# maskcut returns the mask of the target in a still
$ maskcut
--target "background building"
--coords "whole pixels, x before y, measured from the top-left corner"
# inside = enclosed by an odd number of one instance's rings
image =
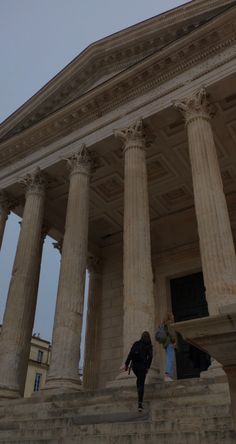
[[[31,343],[30,353],[28,365],[25,387],[24,397],[29,397],[35,392],[39,391],[45,385],[47,371],[49,367],[50,357],[50,351],[51,349],[50,342],[42,339],[38,336],[32,336]]]
[[[27,373],[24,392],[24,397],[29,397],[35,392],[39,391],[44,386],[46,378],[47,371],[49,367],[51,346],[49,341],[42,339],[39,334],[33,334],[31,341],[30,353],[29,357]],[[2,327],[0,325],[0,333]]]

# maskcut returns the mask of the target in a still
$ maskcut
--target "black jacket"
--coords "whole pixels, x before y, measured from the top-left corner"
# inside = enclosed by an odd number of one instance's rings
[[[146,369],[149,369],[151,365],[153,356],[152,348],[152,344],[148,344],[141,340],[135,342],[131,348],[131,349],[126,360],[125,365],[128,367],[131,361],[131,365],[134,369],[134,367],[138,367]]]

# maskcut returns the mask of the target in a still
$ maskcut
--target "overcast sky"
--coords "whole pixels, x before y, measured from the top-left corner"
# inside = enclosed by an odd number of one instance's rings
[[[55,75],[92,42],[146,19],[187,2],[175,0],[33,0],[0,0],[0,53],[1,57],[0,82],[0,123],[13,112]],[[42,338],[51,340],[60,258],[59,253],[52,246],[52,240],[47,238],[44,245],[38,300],[34,332],[39,333]],[[2,320],[20,226],[17,216],[11,215],[8,220],[3,245],[0,256],[0,323]]]

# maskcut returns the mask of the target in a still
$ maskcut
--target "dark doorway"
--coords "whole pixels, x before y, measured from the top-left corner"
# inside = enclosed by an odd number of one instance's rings
[[[172,309],[176,322],[184,321],[196,318],[208,316],[208,308],[205,296],[205,290],[203,278],[203,274],[200,272],[179,278],[170,280],[171,291]],[[210,356],[187,343],[179,334],[178,337],[178,350],[176,353],[177,379],[200,377],[200,372],[207,369],[210,364]]]

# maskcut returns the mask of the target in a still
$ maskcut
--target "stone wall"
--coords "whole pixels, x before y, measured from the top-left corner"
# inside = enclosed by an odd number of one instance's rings
[[[174,218],[158,222],[157,226],[152,228],[152,248],[153,252],[152,261],[154,277],[155,319],[155,324],[158,325],[163,317],[166,311],[171,308],[170,287],[170,280],[174,278],[196,273],[202,270],[201,261],[197,236],[196,222],[193,208]],[[108,381],[113,380],[119,373],[119,369],[123,362],[122,354],[123,328],[123,248],[121,244],[114,246],[110,246],[103,249],[102,304],[101,302],[99,352],[98,387],[104,387]],[[161,376],[163,375],[165,358],[162,347],[155,343],[154,348],[155,363],[160,369]],[[171,234],[174,230],[181,231],[183,224],[186,228],[185,232],[178,238],[180,243],[174,246],[171,238]],[[156,235],[160,227],[163,234],[166,230],[165,245],[165,250],[162,246],[163,241]],[[231,214],[231,222],[234,234],[234,226],[235,214]],[[169,236],[169,244],[173,247],[168,247],[167,237]],[[160,252],[161,253],[157,254],[159,244]]]

